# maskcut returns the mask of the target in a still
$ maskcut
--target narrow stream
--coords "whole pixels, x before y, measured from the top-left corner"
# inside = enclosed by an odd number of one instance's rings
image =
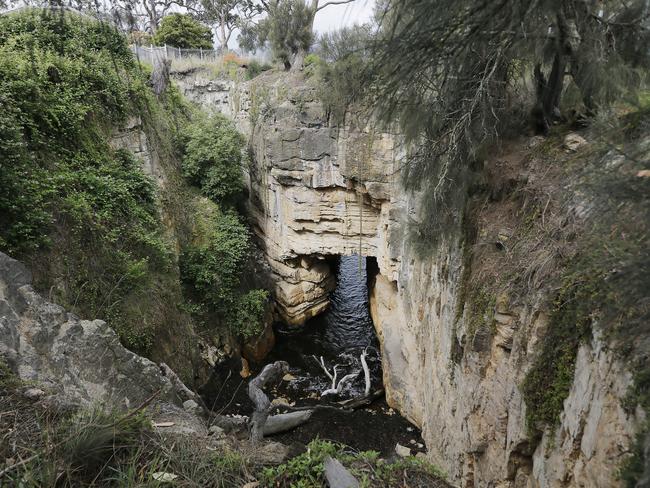
[[[371,375],[371,392],[382,388],[382,374],[379,347],[368,306],[368,260],[356,256],[342,256],[337,265],[337,286],[331,297],[331,306],[326,312],[311,320],[303,327],[298,329],[276,324],[276,345],[264,363],[280,360],[287,361],[290,366],[289,376],[269,390],[269,397],[277,402],[297,407],[328,404],[364,395],[365,381],[360,361],[360,354],[365,351]],[[394,456],[396,443],[409,447],[413,453],[425,451],[419,430],[387,405],[382,397],[370,405],[353,411],[345,411],[336,409],[316,410],[308,422],[288,432],[273,436],[276,440],[288,444],[298,443],[306,446],[314,437],[343,443],[359,450],[376,450],[387,456]],[[236,416],[250,416],[253,407],[246,393],[248,379],[242,379],[235,367],[230,374],[226,365],[215,367],[212,385],[202,393],[216,413]],[[358,372],[353,381],[344,388],[340,395],[321,397],[321,393],[333,385],[319,364],[321,356],[330,373],[336,364],[338,378]]]

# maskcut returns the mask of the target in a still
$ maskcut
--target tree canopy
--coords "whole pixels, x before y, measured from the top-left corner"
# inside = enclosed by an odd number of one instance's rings
[[[211,29],[186,14],[173,13],[163,18],[161,23],[153,38],[154,42],[159,45],[166,44],[174,47],[196,49],[213,49]]]
[[[254,21],[249,21],[242,26],[239,42],[242,47],[251,50],[269,44],[275,57],[279,61],[288,69],[292,66],[302,66],[305,53],[309,50],[314,41],[313,24],[317,12],[331,5],[351,3],[355,0],[338,0],[321,3],[320,0],[272,0],[268,1],[252,2],[249,8],[258,14],[264,16]]]
[[[614,101],[633,96],[643,77],[643,69],[648,66],[649,25],[650,7],[648,1],[506,0],[495,2],[488,0],[389,0],[380,15],[381,30],[373,45],[373,54],[367,70],[366,85],[370,87],[370,103],[386,123],[398,122],[408,141],[415,142],[403,173],[408,186],[415,189],[427,188],[430,201],[439,207],[434,213],[440,215],[440,207],[453,196],[455,173],[470,162],[479,148],[499,137],[513,123],[520,127],[530,120],[538,131],[546,133],[553,124],[576,114],[588,118]],[[441,229],[433,225],[425,235],[437,234]]]

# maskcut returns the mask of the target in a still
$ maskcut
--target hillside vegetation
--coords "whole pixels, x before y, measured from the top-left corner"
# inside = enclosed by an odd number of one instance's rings
[[[259,331],[267,296],[261,291],[247,293],[255,283],[241,283],[250,259],[249,230],[235,207],[242,196],[241,155],[243,140],[230,123],[218,117],[206,127],[207,116],[187,104],[172,85],[158,98],[149,87],[150,68],[136,63],[123,34],[106,24],[64,11],[32,10],[0,16],[0,216],[0,249],[30,265],[38,289],[81,317],[106,319],[129,349],[167,362],[189,380],[196,366],[197,332],[207,340],[229,340],[230,335],[250,337]],[[142,151],[137,157],[115,137],[134,123]],[[157,181],[143,171],[143,154],[158,168]],[[180,254],[184,274],[181,282],[178,259]],[[218,294],[220,298],[207,298],[200,293]],[[211,268],[202,266],[207,259],[213,259]],[[246,318],[246,323],[234,322],[233,317]],[[204,269],[200,277],[195,270],[196,265]],[[238,316],[233,307],[241,307],[243,313]]]

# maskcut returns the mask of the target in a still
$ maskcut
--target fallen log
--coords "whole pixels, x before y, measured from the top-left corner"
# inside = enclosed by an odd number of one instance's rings
[[[269,416],[266,421],[263,428],[263,434],[266,436],[288,431],[308,421],[314,410],[302,410],[304,411],[299,411]]]

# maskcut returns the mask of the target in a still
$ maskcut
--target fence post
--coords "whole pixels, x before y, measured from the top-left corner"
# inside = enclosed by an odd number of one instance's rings
[[[165,54],[165,59],[167,60],[169,56],[168,55],[168,49],[166,43],[164,44]]]
[[[178,47],[178,58],[181,59],[182,59],[181,49],[182,48]]]
[[[202,47],[200,47],[200,58],[202,62],[203,59],[203,54]]]

